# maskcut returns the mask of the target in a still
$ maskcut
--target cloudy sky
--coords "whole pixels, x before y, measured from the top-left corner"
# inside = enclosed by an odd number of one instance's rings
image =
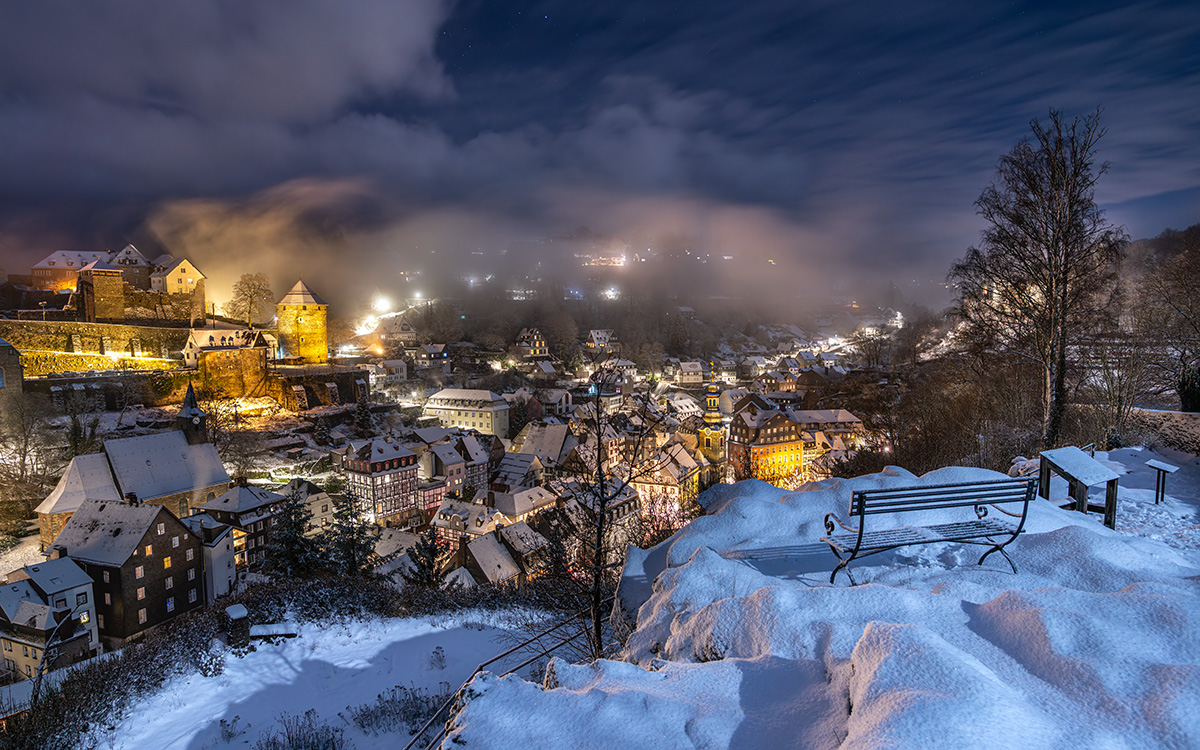
[[[839,278],[866,270],[886,276],[938,278],[979,234],[972,203],[990,179],[997,159],[1053,106],[1075,116],[1103,107],[1100,156],[1112,163],[1098,197],[1135,238],[1200,221],[1200,9],[1195,2],[798,2],[794,0],[581,3],[576,0],[356,0],[215,0],[181,3],[117,0],[94,2],[5,3],[0,20],[0,264],[13,270],[61,247],[119,247],[127,241],[162,245],[222,268],[261,252],[272,274],[323,267],[329,236],[341,238],[338,260],[397,262],[437,246],[448,252],[567,231],[581,224],[640,243],[671,232],[689,234],[711,248],[787,258],[789,273]]]

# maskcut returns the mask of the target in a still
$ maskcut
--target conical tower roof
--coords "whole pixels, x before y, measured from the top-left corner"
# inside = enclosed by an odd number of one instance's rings
[[[278,304],[285,305],[326,305],[327,303],[317,295],[300,279],[292,289],[280,300]]]

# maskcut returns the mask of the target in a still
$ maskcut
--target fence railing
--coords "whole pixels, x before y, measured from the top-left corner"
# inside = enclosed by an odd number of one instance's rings
[[[419,747],[431,747],[445,739],[450,709],[460,698],[467,685],[479,674],[488,667],[506,658],[535,644],[533,655],[498,675],[503,677],[522,669],[581,637],[588,635],[589,631],[586,627],[574,634],[556,641],[547,647],[541,646],[540,641],[570,624],[590,616],[590,608],[581,611],[545,629],[498,655],[478,665],[474,670],[411,738],[403,750],[412,750]],[[442,724],[423,745],[418,744],[439,720]],[[601,608],[611,606],[615,598],[609,597],[601,604]]]

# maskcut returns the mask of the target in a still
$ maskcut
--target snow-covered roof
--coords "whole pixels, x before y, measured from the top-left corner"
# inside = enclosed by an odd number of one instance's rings
[[[561,424],[542,424],[530,423],[519,453],[537,455],[544,462],[557,463],[564,457],[564,453],[572,446],[567,438],[573,438],[567,425]]]
[[[461,587],[465,589],[473,588],[477,587],[477,583],[466,568],[460,566],[446,575],[444,579],[444,585],[448,587]]]
[[[449,388],[445,388],[430,397],[427,406],[437,406],[442,404],[451,405],[459,405],[455,402],[487,404],[495,408],[508,408],[508,404],[503,397],[489,390]]]
[[[326,302],[308,287],[301,278],[289,292],[285,294],[278,304],[285,305],[326,305]]]
[[[43,629],[46,617],[49,611],[42,597],[29,581],[23,580],[0,586],[0,608],[9,621],[15,623]]]
[[[502,528],[499,532],[504,541],[518,556],[525,557],[545,547],[548,543],[545,537],[528,526],[524,520],[512,525]]]
[[[77,456],[70,460],[66,470],[53,490],[36,509],[37,513],[46,515],[73,512],[87,499],[99,501],[119,501],[122,497],[114,482],[113,477],[106,455],[102,453]]]
[[[79,586],[90,585],[92,580],[75,562],[68,558],[58,558],[26,566],[21,570],[47,596]]]
[[[521,489],[513,493],[494,492],[494,507],[501,512],[509,516],[516,517],[538,510],[554,503],[556,499],[555,495],[543,487],[535,487]]]
[[[386,437],[375,437],[367,441],[352,443],[347,455],[357,460],[366,461],[381,461],[409,457],[415,454],[398,442]]]
[[[91,271],[120,271],[120,268],[104,259],[97,259],[87,264],[80,270]]]
[[[229,477],[214,446],[207,443],[189,445],[182,431],[167,432],[105,441],[104,447],[122,496],[132,492],[142,501],[180,492],[191,491],[229,482]]]
[[[236,484],[227,491],[221,495],[199,506],[199,508],[208,511],[222,511],[237,514],[254,512],[283,499],[283,495],[249,484]]]
[[[431,447],[431,451],[445,466],[452,466],[458,464],[465,463],[465,459],[456,451],[454,447],[448,444],[439,444]]]
[[[412,433],[427,445],[431,445],[445,438],[450,434],[450,430],[441,426],[431,426],[412,430]]]
[[[79,561],[109,566],[119,566],[125,563],[133,553],[144,535],[161,512],[167,512],[160,506],[144,504],[131,505],[123,502],[101,502],[87,501],[70,518],[54,542],[52,546],[65,548],[67,556]]]
[[[465,452],[468,461],[475,463],[481,463],[486,464],[489,459],[489,453],[473,435],[467,435],[459,438],[460,449]]]
[[[151,278],[161,278],[167,276],[182,264],[188,263],[200,278],[205,278],[203,274],[186,258],[175,259],[165,256],[170,260],[161,269],[151,273]],[[156,258],[154,265],[161,265]]]
[[[520,570],[508,551],[494,534],[486,534],[468,542],[467,547],[483,574],[490,583],[501,583],[512,579],[519,575]]]
[[[410,531],[387,527],[375,527],[379,530],[374,545],[374,553],[381,559],[390,559],[412,547],[417,543],[418,536]]]

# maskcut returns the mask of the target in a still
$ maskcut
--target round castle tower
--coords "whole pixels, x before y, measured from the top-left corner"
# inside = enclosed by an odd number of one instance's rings
[[[325,363],[328,358],[327,315],[327,304],[301,280],[277,303],[277,331],[281,357],[288,358],[299,357],[306,363]]]

